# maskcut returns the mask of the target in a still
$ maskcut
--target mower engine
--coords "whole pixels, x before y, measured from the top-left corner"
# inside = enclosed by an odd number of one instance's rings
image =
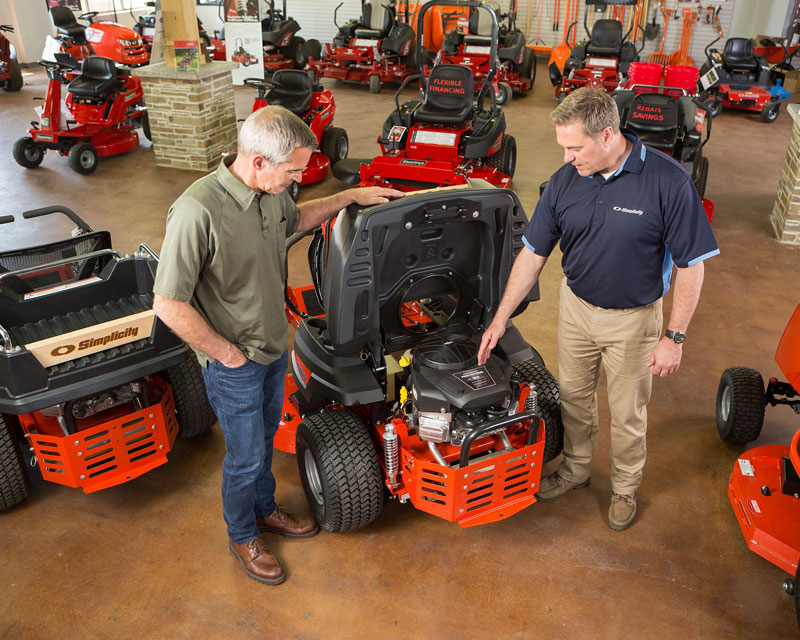
[[[511,407],[519,395],[519,383],[512,381],[513,369],[509,364],[498,358],[491,358],[484,366],[477,366],[478,347],[466,337],[433,337],[423,341],[413,350],[412,371],[410,378],[413,408],[410,416],[420,438],[433,443],[450,442],[458,447],[471,430],[489,420],[497,420],[515,412]]]

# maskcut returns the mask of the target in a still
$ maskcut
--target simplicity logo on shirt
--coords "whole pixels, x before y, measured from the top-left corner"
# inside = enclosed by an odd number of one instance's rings
[[[634,214],[639,216],[643,216],[644,211],[640,209],[631,209],[623,207],[618,206],[614,206],[612,209],[617,212],[623,213]]]

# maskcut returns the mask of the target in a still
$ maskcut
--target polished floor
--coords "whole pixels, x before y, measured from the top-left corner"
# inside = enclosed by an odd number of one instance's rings
[[[220,504],[220,482],[224,443],[219,430],[177,444],[167,464],[128,484],[89,495],[42,481],[33,468],[30,499],[0,516],[0,637],[16,640],[114,638],[346,639],[377,638],[489,639],[594,638],[724,639],[797,638],[798,632],[791,600],[780,590],[785,574],[747,549],[726,495],[728,477],[742,448],[723,444],[715,429],[715,397],[719,376],[727,366],[748,365],[768,376],[781,376],[772,358],[785,324],[799,300],[800,248],[777,243],[768,220],[791,131],[791,119],[784,111],[773,125],[741,112],[725,112],[715,121],[707,152],[711,164],[707,194],[716,204],[714,228],[722,254],[707,262],[704,290],[685,345],[683,366],[675,376],[656,380],[649,415],[648,456],[635,524],[624,533],[610,530],[606,518],[610,495],[606,408],[590,486],[549,504],[537,504],[502,522],[465,530],[396,502],[388,503],[379,520],[361,530],[294,541],[267,535],[267,543],[289,570],[284,585],[267,588],[245,577],[228,551]],[[160,249],[167,207],[200,173],[156,168],[148,142],[124,156],[103,159],[96,173],[86,178],[69,170],[65,159],[49,153],[39,170],[25,170],[14,163],[10,148],[34,116],[35,96],[44,96],[46,79],[36,70],[19,93],[0,95],[0,216],[57,203],[73,208],[95,228],[109,229],[120,252],[134,251],[141,241]],[[560,166],[562,158],[547,116],[556,102],[541,63],[534,92],[507,106],[508,131],[517,138],[519,161],[514,184],[529,216],[538,198],[538,185]],[[336,124],[348,130],[352,156],[371,157],[377,150],[375,139],[393,104],[393,88],[371,96],[366,88],[332,83],[337,102]],[[551,369],[558,370],[555,345],[559,262],[555,254],[542,273],[542,301],[530,306],[518,323],[525,337],[539,349]],[[21,221],[0,227],[0,248],[19,247],[61,237],[73,226],[60,220]],[[278,452],[274,460],[281,502],[296,511],[306,508],[294,457]],[[763,434],[755,444],[786,444],[800,423],[789,408],[768,408]],[[295,250],[290,275],[295,283],[307,279],[304,250]],[[341,188],[333,178],[303,191],[302,199],[325,195]],[[246,117],[254,92],[247,87],[236,89],[237,115]]]

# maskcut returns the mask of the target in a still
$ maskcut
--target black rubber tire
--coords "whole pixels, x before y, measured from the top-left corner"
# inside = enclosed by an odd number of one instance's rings
[[[10,78],[3,84],[3,89],[7,91],[19,91],[23,85],[23,78],[19,64],[16,60],[10,59],[9,62]]]
[[[45,150],[30,137],[24,137],[19,139],[14,143],[12,153],[15,160],[18,164],[26,168],[35,168],[40,165],[44,157]]]
[[[28,496],[30,484],[28,475],[21,449],[12,431],[12,417],[0,414],[0,510],[8,509],[25,500]]]
[[[769,123],[774,122],[777,118],[779,114],[780,108],[780,102],[768,102],[763,108],[760,114],[762,121]]]
[[[518,72],[522,78],[526,78],[530,80],[530,89],[533,89],[536,75],[536,60],[534,51],[526,47],[523,52],[523,59],[518,68]]]
[[[515,140],[512,135],[504,134],[500,149],[486,159],[486,164],[496,168],[503,173],[513,178],[515,170],[517,157]]]
[[[305,48],[306,58],[313,57],[314,60],[319,60],[321,56],[322,46],[319,40],[311,38],[305,42]]]
[[[369,75],[369,89],[370,93],[375,94],[380,93],[381,85],[381,80],[380,76],[376,74]]]
[[[332,532],[353,530],[371,523],[381,514],[384,500],[384,476],[375,446],[363,421],[351,411],[327,409],[303,419],[296,432],[296,452],[299,471],[306,497],[317,521],[325,529]]]
[[[561,104],[565,98],[569,95],[567,91],[560,91],[557,96],[557,100],[558,104]]]
[[[545,423],[545,445],[543,455],[543,462],[548,462],[560,454],[563,448],[564,431],[561,414],[559,390],[558,383],[548,370],[533,359],[530,359],[517,364],[513,367],[523,381],[536,386],[540,413]]]
[[[295,69],[303,69],[307,63],[307,57],[305,45],[305,39],[299,36],[294,36],[288,46],[284,48],[283,53],[285,57],[292,61]]]
[[[498,90],[496,96],[495,95],[496,104],[501,105],[507,104],[510,100],[513,92],[511,87],[508,83],[504,82],[498,82]]]
[[[416,61],[415,57],[416,53],[416,43],[412,39],[410,46],[408,54],[400,58],[400,63],[409,69],[414,70],[416,69]]]
[[[722,102],[720,98],[716,97],[712,97],[705,100],[704,103],[708,110],[708,115],[713,119],[719,116],[722,111]]]
[[[779,78],[785,78],[785,72],[794,70],[791,64],[784,62],[778,64],[773,68],[769,71],[769,82],[770,86],[774,86]]]
[[[323,152],[330,160],[331,167],[340,161],[346,159],[349,151],[349,142],[347,134],[344,129],[337,127],[330,127],[325,133],[323,139]]]
[[[724,371],[720,379],[716,404],[716,421],[719,434],[722,439],[731,443],[744,444],[754,441],[759,437],[763,424],[766,401],[763,378],[758,371],[744,367],[733,367]]]
[[[146,111],[141,117],[142,130],[143,134],[148,141],[152,142],[152,137],[149,120],[149,116]]]
[[[694,180],[694,184],[700,197],[703,198],[705,193],[707,182],[709,167],[709,162],[708,158],[703,156],[700,160],[700,165],[696,176]]]
[[[69,152],[68,159],[69,166],[79,174],[86,175],[93,173],[96,169],[99,161],[99,156],[94,146],[87,142],[79,142],[71,147]]]
[[[295,202],[299,199],[300,191],[300,183],[292,181],[288,187],[286,188],[289,195],[291,199]]]
[[[200,39],[201,39],[205,42],[206,48],[210,47],[211,45],[211,41],[210,37],[207,33],[203,32],[200,32],[199,35]]]
[[[189,350],[184,361],[165,370],[161,375],[172,387],[177,419],[180,429],[179,434],[181,438],[191,438],[207,431],[215,424],[217,418],[208,400],[206,389],[202,376],[201,368],[194,353]]]
[[[795,612],[797,620],[798,625],[800,628],[800,564],[798,566],[795,577],[795,587],[794,600]]]

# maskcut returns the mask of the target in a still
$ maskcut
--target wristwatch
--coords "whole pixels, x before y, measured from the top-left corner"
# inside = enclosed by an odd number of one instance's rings
[[[673,341],[677,344],[681,344],[685,341],[686,337],[685,332],[679,331],[673,331],[668,328],[665,332],[665,336],[669,339]]]

